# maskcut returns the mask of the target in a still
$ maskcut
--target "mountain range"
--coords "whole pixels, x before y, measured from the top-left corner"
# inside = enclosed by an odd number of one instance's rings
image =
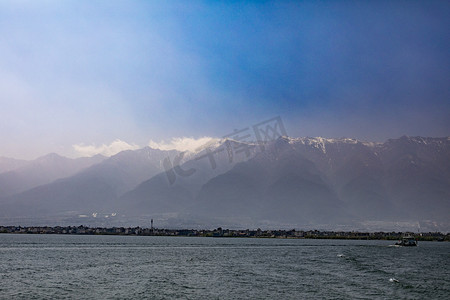
[[[365,142],[347,138],[338,139],[281,137],[265,144],[247,143],[226,139],[218,140],[197,152],[164,151],[147,147],[137,150],[127,150],[108,158],[100,156],[72,159],[51,154],[33,161],[24,161],[0,158],[0,223],[44,222],[61,225],[68,223],[98,224],[119,226],[129,224],[147,226],[151,217],[161,226],[184,227],[267,227],[349,229],[388,230],[417,228],[450,231],[450,138],[403,137],[380,143]]]

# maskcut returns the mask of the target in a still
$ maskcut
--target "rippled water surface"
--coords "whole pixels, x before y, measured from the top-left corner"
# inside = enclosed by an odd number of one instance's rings
[[[311,240],[226,238],[102,236],[56,235],[22,235],[0,234],[0,299],[61,299],[65,298],[86,299],[450,299],[450,242],[421,242],[418,247],[389,247],[392,242],[379,241]]]

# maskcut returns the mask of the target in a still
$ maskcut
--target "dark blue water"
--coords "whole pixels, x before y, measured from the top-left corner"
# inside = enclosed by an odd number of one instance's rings
[[[417,247],[389,247],[392,242],[382,241],[307,240],[223,238],[208,238],[56,235],[22,235],[0,234],[0,299],[7,299],[256,299],[450,299],[450,243],[423,242]]]

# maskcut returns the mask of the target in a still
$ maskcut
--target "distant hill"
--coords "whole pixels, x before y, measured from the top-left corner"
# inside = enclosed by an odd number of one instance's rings
[[[29,161],[16,159],[12,158],[4,157],[0,157],[0,174],[6,172],[11,171],[15,169],[19,168],[29,163]]]
[[[3,198],[4,207],[3,216],[52,215],[90,212],[100,209],[107,209],[112,206],[121,194],[133,188],[141,182],[163,171],[161,160],[175,155],[177,151],[164,151],[147,148],[123,151],[94,165],[84,169],[78,173],[26,191]]]
[[[9,170],[0,174],[0,197],[16,194],[37,186],[50,183],[54,180],[70,176],[82,170],[100,162],[106,158],[104,156],[98,155],[91,157],[86,157],[74,159],[63,157],[55,153],[51,153],[31,161],[25,161],[9,160]]]

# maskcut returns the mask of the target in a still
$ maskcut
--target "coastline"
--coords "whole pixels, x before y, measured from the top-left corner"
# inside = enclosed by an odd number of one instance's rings
[[[263,230],[259,229],[255,230],[245,229],[226,229],[218,228],[213,230],[203,229],[166,229],[152,228],[130,227],[112,227],[108,228],[100,227],[89,227],[82,225],[78,226],[0,226],[0,233],[7,234],[56,234],[87,235],[112,235],[135,236],[171,236],[194,237],[212,237],[255,238],[279,238],[302,239],[337,239],[360,240],[399,240],[405,235],[410,235],[415,237],[419,241],[450,241],[450,233],[432,232],[423,232],[419,233],[407,232],[370,232],[348,231],[331,231],[309,230]]]

